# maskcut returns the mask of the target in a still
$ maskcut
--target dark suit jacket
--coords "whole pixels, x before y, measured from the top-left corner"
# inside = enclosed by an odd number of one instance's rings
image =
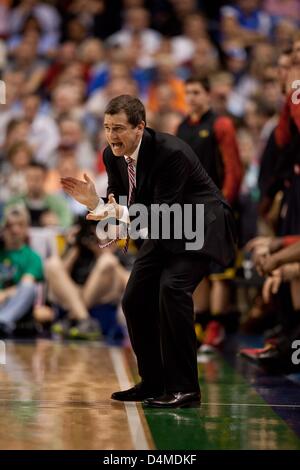
[[[150,204],[192,204],[195,209],[195,204],[204,204],[204,244],[202,248],[194,253],[208,256],[224,266],[229,265],[235,257],[235,251],[236,235],[234,218],[230,207],[224,199],[220,191],[207,174],[190,146],[177,137],[145,128],[138,157],[136,172],[136,190],[134,203],[144,204],[151,212]],[[128,196],[129,186],[128,182],[127,165],[124,158],[114,156],[111,150],[108,146],[104,152],[103,158],[108,175],[108,184],[107,195],[113,193],[118,201],[119,196]],[[184,237],[180,240],[172,238],[168,240],[161,239],[157,241],[163,248],[174,253],[181,253],[186,250],[185,245],[187,241]]]

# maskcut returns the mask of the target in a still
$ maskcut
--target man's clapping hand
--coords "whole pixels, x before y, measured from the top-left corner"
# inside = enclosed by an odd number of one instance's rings
[[[93,182],[86,173],[84,176],[84,181],[71,177],[67,177],[61,178],[61,183],[63,188],[65,192],[71,196],[80,203],[86,206],[90,211],[94,210],[97,206],[99,202],[99,196],[98,196]]]
[[[89,213],[86,217],[87,220],[101,221],[111,217],[116,219],[119,220],[122,216],[123,212],[123,208],[121,205],[117,204],[113,194],[108,195],[108,203],[103,205],[97,212],[97,214]]]

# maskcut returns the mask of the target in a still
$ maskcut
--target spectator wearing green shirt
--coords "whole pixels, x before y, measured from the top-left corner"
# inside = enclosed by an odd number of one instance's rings
[[[25,171],[27,189],[26,193],[8,200],[7,206],[23,204],[29,212],[31,222],[31,226],[40,227],[52,226],[59,227],[63,229],[70,227],[73,221],[73,216],[67,202],[61,195],[53,194],[48,194],[45,190],[45,182],[48,170],[42,163],[32,162]]]
[[[27,212],[24,208],[15,206],[6,210],[0,236],[0,337],[5,337],[10,335],[16,327],[16,323],[29,312],[33,305],[35,300],[37,287],[37,282],[43,280],[43,270],[42,261],[38,254],[31,249],[28,245],[29,216]]]

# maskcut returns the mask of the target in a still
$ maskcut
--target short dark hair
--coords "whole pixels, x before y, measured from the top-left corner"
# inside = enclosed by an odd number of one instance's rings
[[[126,115],[129,123],[134,127],[135,127],[143,121],[146,123],[146,115],[145,108],[142,102],[137,98],[130,95],[121,95],[112,99],[108,104],[105,110],[104,114],[112,115],[117,114],[123,111]]]
[[[206,92],[210,92],[211,88],[209,79],[206,77],[202,77],[194,75],[194,76],[189,77],[185,82],[186,85],[196,83],[200,84]]]

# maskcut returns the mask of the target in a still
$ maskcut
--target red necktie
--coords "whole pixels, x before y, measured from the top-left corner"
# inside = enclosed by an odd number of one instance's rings
[[[126,163],[127,161],[127,166],[129,185],[128,206],[129,208],[132,203],[133,203],[135,194],[136,184],[136,168],[134,164],[134,160],[130,157],[125,157]],[[128,233],[123,250],[124,253],[126,253],[128,249],[129,241],[130,238]]]
[[[127,166],[129,185],[128,206],[128,207],[133,203],[134,199],[136,184],[136,170],[133,159],[129,157],[125,157],[126,163],[127,161]],[[125,241],[125,244],[123,248],[123,252],[126,253],[128,249],[129,241],[130,237],[128,231],[127,233],[127,237]],[[109,241],[109,242],[101,246],[100,247],[100,248],[104,248],[109,246],[113,243],[117,242],[119,239],[118,237],[117,239]]]
[[[134,196],[136,185],[136,170],[133,159],[129,157],[125,157],[125,159],[127,163],[127,167],[129,184],[128,206],[128,207],[132,204],[134,200]]]

